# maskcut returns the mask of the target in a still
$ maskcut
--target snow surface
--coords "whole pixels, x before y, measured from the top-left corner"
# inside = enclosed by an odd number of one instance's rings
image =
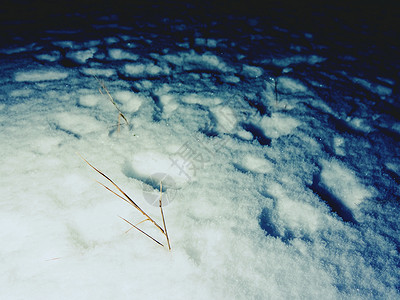
[[[46,37],[32,43],[21,38],[0,50],[2,72],[0,92],[0,265],[0,299],[398,299],[400,295],[399,229],[400,123],[393,111],[398,109],[398,82],[385,74],[354,72],[351,64],[359,57],[348,55],[338,59],[314,40],[314,34],[307,32],[297,35],[277,26],[266,30],[258,18],[248,19],[251,35],[234,28],[234,17],[230,27],[236,34],[214,28],[215,39],[192,33],[193,24],[165,19],[161,24],[148,24],[151,30],[138,26],[116,26],[100,17],[92,26],[104,35],[74,39],[79,30],[46,32]],[[158,180],[164,180],[163,199],[164,209],[172,250],[161,247],[122,221],[118,215],[136,223],[143,219],[142,214],[94,182],[109,183],[78,157],[77,152],[111,178],[146,211],[161,223],[159,209],[152,201],[158,199]],[[99,93],[100,84],[94,76],[103,81],[129,124],[122,120],[118,131],[118,111],[105,95]],[[139,225],[165,244],[165,240],[148,222]],[[162,29],[167,26],[176,30],[176,36],[165,36]]]

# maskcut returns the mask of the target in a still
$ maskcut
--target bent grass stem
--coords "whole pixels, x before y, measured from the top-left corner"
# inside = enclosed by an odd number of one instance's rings
[[[162,206],[162,184],[160,181],[160,206],[161,214],[163,222],[163,228],[151,217],[141,208],[137,205],[135,201],[126,194],[115,182],[102,172],[91,164],[84,158],[79,154],[79,155],[89,166],[106,179],[123,195],[119,194],[115,191],[103,184],[98,181],[97,182],[102,186],[115,195],[131,205],[135,208],[147,218],[136,225],[132,223],[121,217],[120,218],[124,220],[134,228],[148,237],[154,241],[159,245],[164,246],[164,245],[148,234],[138,227],[136,226],[146,221],[150,221],[156,227],[160,230],[162,234],[166,237],[168,245],[169,250],[171,250],[170,244],[169,237],[167,233],[165,220],[163,211]]]
[[[107,88],[104,82],[99,79],[95,76],[95,79],[99,82],[100,86],[99,91],[102,95],[104,95],[103,90],[107,95],[110,101],[114,106],[117,110],[119,114],[118,115],[118,133],[120,130],[120,118],[122,117],[128,126],[129,124],[129,123],[126,118],[122,112],[119,108],[114,99]]]

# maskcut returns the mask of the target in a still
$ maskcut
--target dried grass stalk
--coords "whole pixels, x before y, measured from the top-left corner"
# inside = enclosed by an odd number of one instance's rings
[[[108,89],[103,81],[99,79],[95,76],[96,80],[98,81],[100,85],[99,92],[103,95],[107,95],[110,101],[114,106],[117,110],[119,114],[118,115],[118,133],[120,130],[120,119],[123,118],[126,124],[129,125],[129,123],[124,115],[114,100]]]
[[[162,207],[162,183],[160,180],[160,194],[159,205],[161,213],[164,229],[164,233],[166,237],[168,245],[169,250],[171,250],[171,248],[169,238],[167,231],[165,219]]]
[[[106,175],[91,164],[84,158],[80,155],[79,155],[89,166],[106,179],[122,194],[120,194],[103,184],[98,181],[97,182],[109,191],[115,195],[131,205],[147,218],[135,225],[127,220],[121,217],[120,218],[124,220],[134,228],[148,237],[158,244],[164,246],[163,244],[158,241],[150,235],[138,227],[138,225],[146,221],[150,221],[155,227],[159,229],[166,238],[168,245],[169,250],[171,250],[170,242],[169,237],[167,233],[166,224],[164,214],[162,207],[162,183],[160,183],[160,208],[163,224],[163,228],[151,217],[130,197],[112,180]]]

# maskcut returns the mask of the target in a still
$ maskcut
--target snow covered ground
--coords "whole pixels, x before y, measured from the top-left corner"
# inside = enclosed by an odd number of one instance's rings
[[[261,17],[220,16],[203,24],[195,19],[162,19],[152,22],[119,23],[118,15],[96,17],[89,28],[44,29],[34,37],[18,35],[0,48],[1,77],[0,94],[0,299],[398,299],[400,295],[400,220],[400,149],[399,93],[396,61],[371,50],[361,54],[348,43],[340,54],[331,42],[322,43],[314,33],[269,24]],[[136,223],[144,219],[140,213],[95,182],[109,183],[85,163],[77,154],[81,155],[112,179],[146,211],[161,223],[158,201],[158,180],[163,179],[164,212],[172,250],[158,245],[117,217]],[[129,123],[121,118],[118,130],[118,110],[100,90],[102,81]],[[138,225],[165,244],[165,238],[148,222]],[[370,55],[374,55],[383,61],[370,61]]]

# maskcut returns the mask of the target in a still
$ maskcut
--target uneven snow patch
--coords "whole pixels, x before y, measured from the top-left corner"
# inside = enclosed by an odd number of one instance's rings
[[[216,98],[207,97],[195,94],[187,94],[181,98],[183,102],[190,104],[198,104],[208,106],[213,106],[221,104],[223,102],[221,98],[215,97]]]
[[[316,64],[322,62],[326,60],[326,58],[314,55],[307,56],[301,55],[296,55],[294,56],[282,58],[276,58],[272,59],[272,63],[277,66],[282,67],[287,67],[287,66],[301,63]]]
[[[84,95],[80,96],[78,101],[79,105],[86,107],[93,107],[97,105],[99,101],[99,95],[91,94],[86,94],[88,95]]]
[[[68,58],[76,62],[76,63],[83,64],[87,62],[91,57],[92,59],[97,50],[96,48],[91,48],[93,49],[81,50],[72,52],[68,52],[66,55]]]
[[[135,63],[137,64],[129,63],[131,64],[126,64],[124,67],[124,72],[129,76],[135,77],[148,76],[155,76],[166,75],[170,73],[170,69],[166,67],[162,68],[159,66],[155,65],[151,63],[145,64]]]
[[[348,124],[352,127],[363,132],[368,133],[372,130],[372,127],[369,125],[367,120],[362,118],[358,118],[354,117],[356,118],[347,118]]]
[[[218,123],[218,129],[220,132],[229,133],[233,131],[236,127],[238,123],[238,120],[235,113],[231,107],[227,106],[220,106],[216,107],[211,109],[211,110]]]
[[[221,78],[221,80],[227,83],[235,84],[240,82],[241,81],[239,77],[232,75],[222,75]]]
[[[268,137],[273,138],[277,138],[281,136],[290,134],[293,130],[301,124],[298,120],[280,113],[272,113],[270,117],[264,117],[261,121],[261,126],[264,131],[264,134]]]
[[[165,117],[168,117],[170,113],[171,113],[176,110],[179,106],[179,103],[178,103],[175,95],[169,94],[164,94],[159,96],[160,102],[162,106],[163,110],[163,114],[166,114]]]
[[[243,65],[242,72],[245,76],[249,77],[254,78],[260,77],[263,73],[263,69],[259,67],[247,65]]]
[[[64,79],[68,77],[68,73],[66,72],[56,71],[52,71],[44,69],[41,70],[23,71],[15,73],[14,79],[18,82],[33,82],[42,81],[59,80]]]
[[[178,186],[180,186],[188,181],[187,177],[183,173],[176,165],[183,165],[188,163],[184,159],[176,158],[160,153],[152,151],[143,152],[135,153],[132,157],[130,161],[131,169],[137,177],[142,178],[150,178],[154,174],[160,173],[164,173],[173,178],[173,179]],[[174,163],[173,159],[179,159],[182,161]],[[187,172],[191,172],[188,168]]]
[[[357,209],[362,202],[366,199],[373,196],[373,194],[370,189],[368,189],[361,184],[353,171],[348,169],[341,163],[338,160],[334,159],[329,160],[321,159],[320,163],[322,167],[321,176],[321,181],[338,199],[344,205],[351,210]]]
[[[90,76],[99,76],[110,77],[116,74],[116,71],[113,69],[92,68],[91,68],[87,68],[85,67],[80,69],[80,71],[84,74]]]
[[[287,93],[297,93],[301,92],[303,93],[308,91],[307,87],[305,86],[299,81],[295,79],[283,76],[278,78],[278,88],[284,92]]]
[[[246,140],[250,141],[251,140],[254,138],[253,134],[250,132],[245,130],[241,130],[239,129],[237,133],[238,136],[243,139]]]
[[[379,84],[371,83],[371,82],[361,78],[360,78],[355,77],[350,79],[354,81],[353,82],[360,85],[374,93],[384,97],[390,96],[392,93],[392,89],[388,87]]]
[[[210,70],[224,72],[232,71],[233,69],[228,66],[221,58],[215,55],[208,53],[200,54],[195,53],[193,50],[188,53],[170,54],[163,56],[164,60],[168,61],[170,63],[183,67],[184,70],[197,70],[195,69]]]
[[[204,46],[212,48],[215,48],[217,46],[218,42],[217,40],[213,39],[206,38],[208,39],[202,38],[195,38],[195,44],[199,46]]]
[[[299,235],[314,232],[323,226],[321,221],[320,212],[314,207],[307,203],[292,200],[288,198],[278,200],[277,207],[279,216],[291,230]]]
[[[35,152],[42,154],[48,154],[56,147],[62,143],[62,138],[58,137],[59,136],[55,137],[46,136],[39,139],[41,140],[36,143],[32,144],[32,148],[33,148]],[[55,164],[53,162],[52,166],[53,168]]]
[[[27,97],[33,94],[34,92],[34,90],[32,89],[16,89],[18,90],[13,90],[9,92],[9,96],[14,97]]]
[[[38,60],[52,62],[56,61],[60,59],[61,55],[59,51],[54,51],[50,53],[47,53],[39,54],[35,56]]]
[[[287,194],[283,186],[277,183],[270,183],[267,188],[268,194],[274,197],[275,201],[275,210],[271,211],[271,217],[275,220],[273,225],[282,237],[288,238],[293,234],[298,237],[312,233],[320,229],[323,225],[321,212],[315,207],[308,203],[292,199]],[[288,230],[291,232],[284,232]]]
[[[79,138],[84,134],[88,134],[94,132],[99,132],[104,130],[103,124],[94,118],[84,114],[73,114],[68,112],[59,113],[52,116],[53,122],[56,126],[56,129],[64,132]]]
[[[333,139],[334,150],[336,155],[343,156],[347,155],[346,154],[345,147],[345,140],[343,137],[339,136],[335,136]]]
[[[119,91],[115,93],[114,94],[114,98],[118,101],[122,103],[123,105],[121,109],[125,112],[133,113],[134,112],[138,111],[144,100],[145,102],[145,97],[136,94],[128,91]]]
[[[242,168],[253,172],[258,173],[264,174],[271,173],[273,170],[273,164],[269,161],[263,158],[258,157],[251,155],[246,155],[243,159],[242,163],[240,164]]]
[[[108,53],[110,57],[111,58],[115,60],[130,60],[134,61],[138,60],[139,56],[139,55],[128,52],[121,49],[109,49]]]

